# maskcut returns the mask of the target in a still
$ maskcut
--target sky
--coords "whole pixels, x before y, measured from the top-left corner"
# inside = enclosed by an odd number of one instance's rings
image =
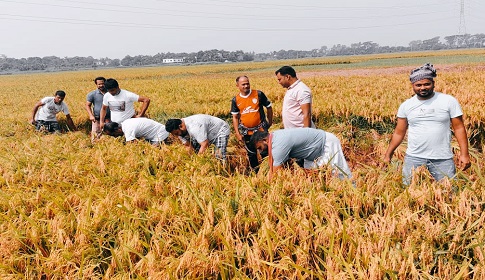
[[[485,0],[339,0],[335,1],[321,0],[258,0],[239,1],[231,0],[77,0],[0,0],[0,54],[12,58],[55,56],[61,57],[90,56],[97,58],[122,58],[128,55],[154,55],[158,53],[194,52],[213,49],[262,53],[281,50],[309,50],[341,44],[349,46],[353,43],[371,41],[383,46],[408,46],[411,41],[428,39],[464,33],[472,34],[485,33]]]

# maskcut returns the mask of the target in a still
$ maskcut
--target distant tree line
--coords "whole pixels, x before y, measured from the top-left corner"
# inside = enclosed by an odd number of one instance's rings
[[[164,59],[183,59],[184,64],[204,63],[227,62],[257,61],[304,58],[313,57],[356,55],[413,51],[440,50],[446,49],[477,48],[485,47],[485,34],[466,34],[447,36],[442,41],[439,36],[425,40],[419,40],[411,41],[407,47],[401,46],[382,46],[371,41],[354,43],[349,46],[338,44],[331,47],[323,46],[320,48],[307,51],[301,50],[285,50],[275,51],[268,53],[260,53],[237,51],[214,50],[201,51],[190,53],[160,53],[153,55],[149,55],[125,56],[122,60],[118,59],[102,58],[96,59],[90,56],[86,57],[66,57],[62,58],[55,56],[20,58],[21,59],[11,58],[4,55],[0,55],[0,72],[35,71],[57,71],[98,68],[127,67],[158,65],[164,64]]]

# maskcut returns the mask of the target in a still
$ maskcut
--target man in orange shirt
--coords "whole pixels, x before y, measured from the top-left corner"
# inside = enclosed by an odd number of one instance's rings
[[[252,169],[256,172],[258,171],[259,162],[257,155],[257,151],[254,146],[250,144],[251,135],[256,131],[267,131],[272,124],[273,118],[273,111],[271,105],[271,103],[263,92],[259,90],[251,90],[249,79],[247,76],[240,76],[236,78],[236,85],[240,92],[231,100],[231,113],[233,117],[233,125],[236,137],[239,141],[244,142],[248,155],[249,162]],[[267,119],[264,109],[266,106],[267,115]],[[266,156],[264,153],[260,156]]]

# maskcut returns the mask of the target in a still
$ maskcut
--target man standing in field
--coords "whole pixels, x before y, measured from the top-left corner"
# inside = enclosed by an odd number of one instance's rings
[[[256,131],[251,137],[252,144],[260,151],[268,151],[268,160],[270,168],[269,176],[270,180],[276,172],[281,169],[288,160],[292,158],[302,160],[304,169],[315,169],[328,164],[332,165],[333,173],[342,179],[352,177],[351,172],[345,159],[339,139],[333,134],[319,129],[307,128],[295,128],[293,129],[285,129],[277,130],[271,133],[264,131]]]
[[[315,126],[312,120],[312,97],[311,90],[302,81],[297,78],[296,71],[290,66],[283,66],[275,72],[279,84],[283,87],[287,89],[283,101],[282,116],[284,128],[310,127],[315,128]]]
[[[453,178],[456,172],[451,145],[451,138],[450,123],[453,129],[460,148],[460,154],[458,158],[458,168],[465,170],[471,166],[468,148],[468,142],[466,130],[463,121],[463,113],[459,103],[455,98],[449,95],[434,91],[436,71],[431,64],[426,64],[411,71],[410,78],[415,95],[401,104],[397,114],[398,120],[388,148],[383,159],[384,163],[389,163],[395,150],[402,142],[409,127],[407,148],[402,172],[404,185],[410,185],[413,169],[425,165],[435,180],[439,181],[445,177]]]
[[[69,111],[67,104],[63,101],[65,98],[66,94],[63,90],[58,90],[53,97],[45,97],[38,102],[33,108],[30,123],[36,126],[36,130],[44,132],[54,133],[60,133],[61,131],[59,124],[56,117],[57,113],[61,112],[61,111],[65,114],[68,127],[72,131],[76,130],[75,126],[71,117]]]
[[[163,143],[167,138],[169,134],[166,130],[164,125],[157,122],[151,119],[140,117],[142,118],[133,118],[125,120],[121,125],[115,122],[107,122],[104,126],[104,132],[111,136],[117,137],[124,135],[126,142],[130,142],[139,139],[143,139],[149,142],[153,145],[157,146]]]
[[[115,122],[119,124],[128,119],[133,118],[144,117],[147,109],[150,103],[150,99],[120,88],[118,82],[114,79],[106,79],[105,87],[108,92],[104,95],[103,100],[103,104],[100,113],[100,121],[101,129],[103,128],[107,113],[107,109],[109,108],[111,115],[111,121]],[[134,102],[141,102],[142,104],[141,108],[139,113],[137,115],[134,106]]]
[[[211,144],[215,144],[215,157],[225,162],[227,145],[230,132],[230,126],[223,120],[213,116],[202,114],[198,114],[180,119],[169,119],[166,123],[165,127],[168,132],[175,136],[178,136],[189,152],[194,151],[199,154],[203,154]]]
[[[272,124],[273,114],[271,103],[263,92],[259,90],[251,90],[249,79],[247,76],[240,76],[236,78],[236,85],[240,92],[231,100],[231,113],[233,117],[233,125],[237,140],[244,143],[248,156],[250,167],[257,173],[259,163],[256,150],[253,145],[250,145],[250,136],[256,131],[267,131]],[[267,118],[263,107],[266,107],[268,119]]]
[[[105,83],[106,79],[103,77],[98,77],[94,79],[95,86],[96,84],[97,89],[92,91],[87,95],[85,108],[88,113],[90,121],[92,122],[91,139],[93,141],[96,139],[98,139],[102,132],[100,122],[100,113],[103,103],[103,98],[107,91],[105,87]],[[108,107],[107,109],[104,121],[106,122],[110,120],[110,111]]]

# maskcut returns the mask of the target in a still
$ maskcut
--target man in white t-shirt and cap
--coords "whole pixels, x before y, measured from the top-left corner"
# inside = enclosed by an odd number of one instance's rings
[[[403,168],[403,184],[407,185],[411,184],[412,171],[419,166],[425,166],[437,182],[445,177],[452,178],[457,174],[451,147],[451,136],[450,123],[459,146],[460,150],[457,162],[457,167],[464,170],[470,167],[470,160],[467,135],[463,120],[463,113],[459,103],[453,96],[434,91],[435,83],[434,79],[437,75],[434,67],[429,63],[413,70],[410,75],[410,79],[415,95],[401,104],[397,114],[398,120],[388,148],[383,159],[384,163],[389,163],[395,150],[402,143],[408,129],[408,143]]]
[[[202,114],[198,114],[180,119],[169,119],[166,123],[165,127],[167,131],[173,135],[178,137],[190,152],[194,151],[199,154],[203,154],[212,143],[215,147],[215,157],[225,162],[228,139],[230,134],[230,128],[227,122],[219,118],[213,116]]]
[[[103,128],[105,121],[107,110],[109,108],[111,115],[111,121],[119,124],[128,119],[133,118],[144,117],[150,103],[150,99],[146,97],[140,96],[132,92],[120,88],[118,82],[114,79],[110,78],[105,81],[104,87],[108,91],[103,98],[103,104],[100,113],[100,122],[101,128]],[[142,105],[138,114],[136,112],[134,106],[134,102],[141,102]]]
[[[36,126],[36,130],[46,132],[53,133],[51,132],[60,133],[61,131],[56,115],[60,112],[62,112],[65,114],[68,127],[72,131],[76,130],[74,123],[72,119],[67,105],[64,101],[66,94],[63,90],[57,90],[54,96],[49,97],[45,97],[38,102],[33,108],[30,123]]]
[[[168,138],[169,134],[165,129],[165,126],[151,119],[140,117],[142,118],[131,118],[124,121],[123,123],[119,124],[115,122],[109,122],[104,125],[103,129],[106,134],[116,137],[124,135],[126,142],[130,142],[139,139],[143,139],[149,142],[153,145],[160,145]]]

